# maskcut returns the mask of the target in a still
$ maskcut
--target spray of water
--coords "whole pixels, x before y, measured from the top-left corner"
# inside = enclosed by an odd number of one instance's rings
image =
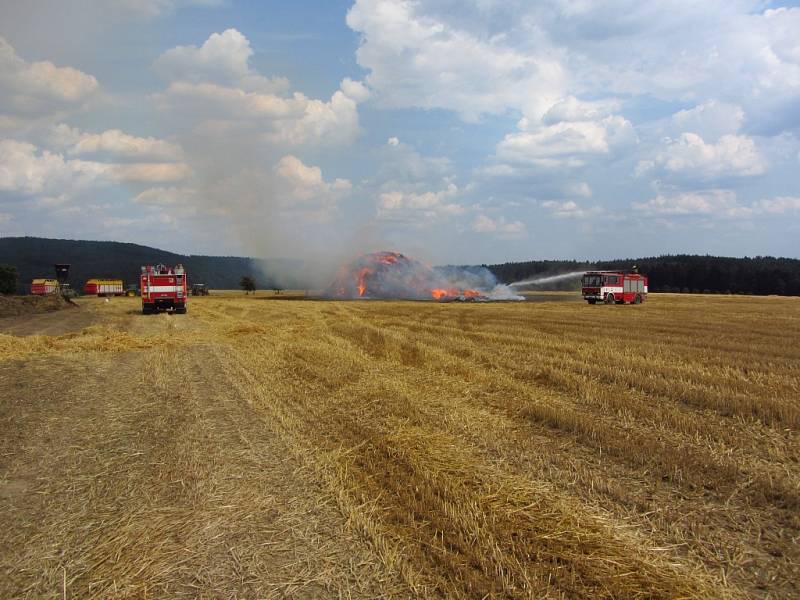
[[[572,272],[535,278],[531,278],[511,283],[508,287],[517,287],[541,285],[570,279],[577,278],[583,275],[584,271],[574,271]]]

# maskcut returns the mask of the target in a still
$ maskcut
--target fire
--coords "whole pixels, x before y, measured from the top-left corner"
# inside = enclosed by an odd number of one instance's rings
[[[447,289],[435,288],[431,290],[431,295],[434,299],[438,300],[463,299],[461,300],[475,299],[479,299],[486,296],[479,291],[472,289],[465,289],[461,290],[457,288],[449,288]]]
[[[403,254],[385,251],[363,255],[351,263],[342,267],[335,281],[331,284],[329,294],[336,297],[353,298],[435,299],[439,301],[488,299],[487,293],[471,287],[453,285],[457,283],[439,271]]]
[[[363,268],[359,271],[358,280],[358,289],[359,297],[364,297],[367,288],[366,285],[366,278],[372,271],[368,268]]]

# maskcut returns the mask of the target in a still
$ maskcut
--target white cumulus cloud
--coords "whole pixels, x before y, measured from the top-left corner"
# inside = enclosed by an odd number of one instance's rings
[[[129,134],[118,129],[111,129],[98,133],[82,132],[76,128],[72,128],[65,124],[59,124],[52,129],[50,139],[55,145],[66,148],[69,156],[94,156],[98,155],[120,159],[133,159],[163,161],[177,161],[182,159],[183,152],[179,144],[151,137],[139,137]]]
[[[19,192],[23,194],[33,195],[57,186],[71,177],[80,175],[80,170],[66,162],[61,155],[44,150],[40,152],[33,144],[11,140],[0,140],[0,190]]]
[[[499,114],[511,109],[537,119],[555,104],[570,103],[569,97],[617,97],[646,96],[670,101],[715,98],[768,116],[763,107],[788,107],[786,100],[799,97],[800,63],[796,31],[800,30],[800,8],[782,8],[763,11],[763,2],[715,0],[701,3],[635,3],[625,0],[598,3],[549,0],[538,2],[487,2],[483,0],[357,0],[347,15],[347,24],[362,36],[356,60],[369,72],[367,81],[388,105],[447,108],[471,119],[484,113]],[[563,105],[554,111],[570,114],[570,107]]]
[[[800,215],[800,196],[777,196],[772,198],[759,200],[753,207],[755,211],[760,213],[777,215],[798,213]]]
[[[362,82],[353,80],[349,78],[345,78],[341,81],[340,88],[344,95],[357,103],[362,103],[369,99],[371,92]]]
[[[378,218],[385,220],[394,220],[410,222],[419,226],[426,226],[437,220],[466,213],[466,207],[454,201],[459,193],[458,187],[453,183],[449,183],[442,190],[417,192],[393,190],[380,193],[378,205]]]
[[[472,231],[479,233],[487,233],[498,234],[502,236],[515,237],[524,234],[526,230],[526,226],[522,221],[516,220],[510,221],[503,217],[492,218],[484,214],[478,214],[473,221],[471,227]]]
[[[551,106],[543,116],[542,121],[545,124],[553,124],[565,121],[569,122],[586,121],[597,121],[614,113],[619,111],[622,103],[616,100],[592,101],[583,101],[573,96],[569,96],[560,100]]]
[[[325,181],[320,167],[306,165],[298,158],[292,155],[286,155],[280,159],[274,169],[277,176],[287,185],[290,196],[295,200],[301,202],[306,202],[314,200],[326,203],[335,201],[339,196],[352,188],[351,182],[345,179],[337,178],[332,181]]]
[[[730,190],[718,189],[687,192],[671,195],[660,194],[646,202],[632,202],[632,209],[648,215],[677,215],[742,216],[742,207],[738,202],[736,193]]]
[[[737,133],[744,123],[745,115],[743,110],[740,106],[711,99],[699,104],[692,108],[679,111],[672,116],[672,124],[678,133],[693,132],[707,140],[717,140],[723,135]]]
[[[31,118],[79,108],[97,92],[99,85],[95,77],[68,66],[59,67],[49,61],[28,62],[18,56],[15,50],[4,38],[0,37],[0,116],[5,123],[12,123],[19,119]]]
[[[214,136],[261,136],[270,143],[292,146],[307,144],[337,145],[351,143],[359,133],[358,104],[369,98],[369,90],[360,82],[345,78],[327,101],[311,98],[299,92],[288,93],[289,81],[266,79],[250,68],[249,59],[253,53],[247,38],[234,28],[221,33],[212,34],[201,47],[181,46],[165,52],[155,63],[155,69],[170,81],[166,90],[155,96],[158,106],[179,116],[203,123],[196,129]]]
[[[648,172],[648,160],[660,168],[659,179],[704,179],[765,173],[770,166],[754,145],[754,136],[771,136],[781,131],[797,130],[797,108],[800,104],[800,8],[768,9],[758,0],[663,3],[641,3],[619,0],[601,3],[546,0],[538,2],[467,0],[355,0],[346,23],[361,36],[356,61],[368,72],[366,79],[378,106],[446,109],[471,122],[494,114],[519,118],[517,129],[500,140],[484,172],[495,177],[520,175],[522,164],[553,172],[565,167],[594,167],[623,159],[630,148],[641,153],[639,174]],[[666,134],[675,140],[657,161],[653,149]],[[670,118],[661,116],[666,106],[678,104],[685,107]]]
[[[588,207],[584,207],[573,201],[555,201],[551,200],[542,202],[541,206],[549,211],[551,215],[557,218],[564,218],[585,219],[593,217],[603,213],[603,209],[598,206]]]
[[[179,181],[188,178],[191,172],[188,166],[182,163],[109,163],[65,158],[63,154],[40,149],[31,143],[5,139],[0,141],[0,191],[12,192],[32,196],[68,197],[76,191],[92,184],[131,182],[144,182],[149,183]]]
[[[450,19],[426,10],[424,3],[401,0],[358,0],[347,14],[347,24],[362,35],[362,41],[357,53],[357,61],[370,72],[366,80],[369,86],[378,91],[380,102],[385,106],[404,107],[444,108],[454,110],[467,120],[476,120],[483,114],[502,114],[512,107],[538,116],[561,95],[567,79],[559,61],[548,53],[527,53],[505,43],[502,37],[477,35],[455,24],[451,14]]]
[[[284,78],[267,78],[250,69],[249,61],[254,52],[249,41],[241,32],[232,28],[220,33],[214,33],[199,47],[191,45],[172,48],[161,55],[153,65],[157,73],[166,79],[196,82],[213,82],[250,91],[274,93],[286,91],[290,83]]]
[[[581,166],[588,155],[608,155],[612,149],[633,143],[636,139],[636,135],[630,122],[619,116],[609,116],[597,121],[561,121],[552,125],[536,128],[531,131],[522,131],[509,134],[497,145],[496,157],[503,162],[529,164],[544,166]]]
[[[662,166],[668,172],[681,173],[706,179],[722,176],[750,176],[764,173],[767,165],[752,138],[742,135],[724,135],[715,143],[706,143],[697,133],[683,133],[678,139],[668,141],[666,148],[656,157],[655,164]]]
[[[631,207],[643,214],[653,216],[665,216],[696,215],[712,217],[742,218],[765,217],[795,214],[800,214],[800,196],[777,196],[766,198],[747,204],[740,202],[735,191],[724,189],[710,189],[673,194],[660,194],[646,202],[633,202]]]

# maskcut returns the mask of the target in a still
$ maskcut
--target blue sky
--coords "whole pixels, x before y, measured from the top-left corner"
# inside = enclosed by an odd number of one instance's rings
[[[325,266],[369,250],[394,249],[437,263],[474,263],[543,258],[606,258],[672,253],[800,256],[800,9],[797,3],[729,0],[663,2],[563,0],[372,0],[299,2],[212,0],[97,0],[18,2],[0,0],[0,234],[131,241],[183,252],[303,258]]]

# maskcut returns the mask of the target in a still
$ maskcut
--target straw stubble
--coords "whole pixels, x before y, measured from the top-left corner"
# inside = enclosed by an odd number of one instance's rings
[[[0,460],[0,591],[6,596],[339,597],[544,597],[561,598],[792,597],[798,593],[798,419],[800,306],[793,299],[654,296],[640,307],[592,307],[565,302],[477,305],[388,302],[319,302],[211,296],[193,301],[188,316],[140,317],[132,300],[82,304],[95,317],[93,326],[57,336],[0,337],[0,367],[4,382],[0,417],[5,432]]]

